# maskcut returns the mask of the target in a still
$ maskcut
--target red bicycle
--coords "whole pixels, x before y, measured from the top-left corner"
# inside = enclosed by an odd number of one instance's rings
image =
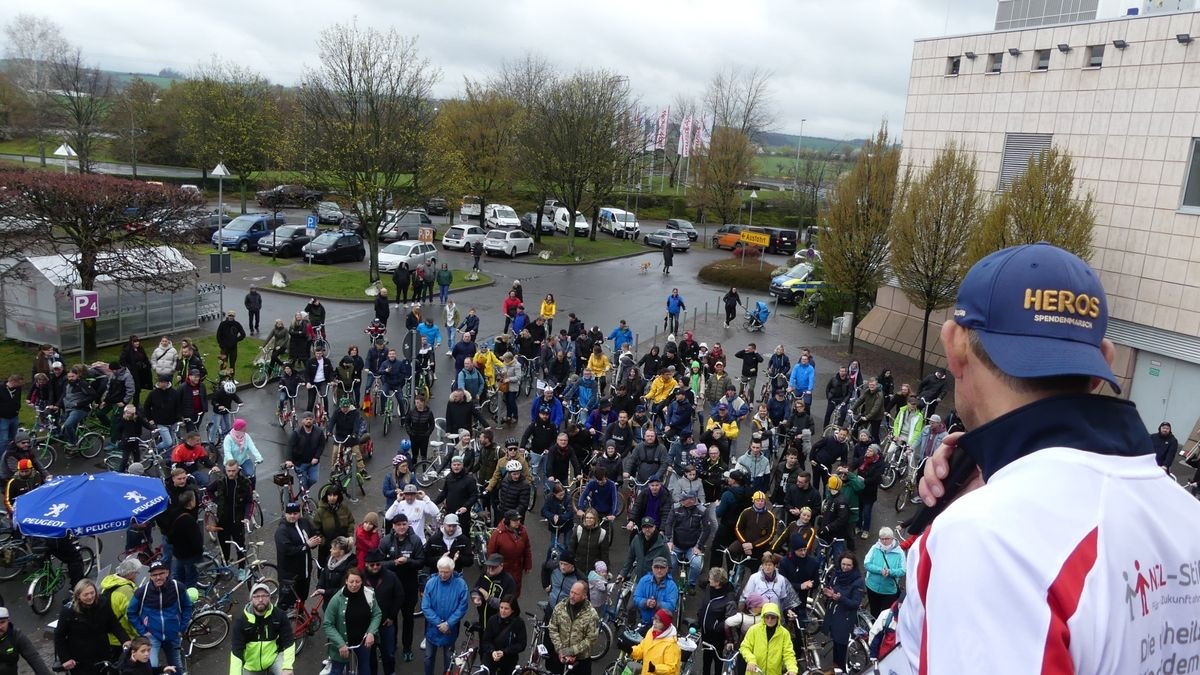
[[[321,610],[323,606],[324,596],[319,593],[313,593],[306,599],[296,598],[294,605],[288,609],[287,615],[294,632],[295,651],[298,655],[302,650],[307,638],[314,635],[322,629],[322,621]],[[292,584],[286,582],[283,588],[291,594],[293,588]]]

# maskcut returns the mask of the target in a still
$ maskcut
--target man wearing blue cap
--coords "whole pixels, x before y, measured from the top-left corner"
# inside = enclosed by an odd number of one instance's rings
[[[927,465],[919,492],[928,506],[946,499],[951,453],[976,465],[960,495],[912,542],[908,552],[909,593],[900,613],[899,648],[881,666],[885,673],[1100,673],[1177,672],[1183,664],[1200,662],[1195,615],[1200,539],[1170,526],[1169,522],[1195,523],[1200,517],[1198,503],[1157,467],[1152,446],[1133,403],[1090,393],[1105,381],[1120,393],[1111,365],[1116,350],[1104,336],[1109,316],[1105,294],[1096,272],[1078,257],[1047,243],[1007,248],[983,258],[965,275],[952,316],[940,331],[948,366],[956,381],[955,402],[969,433],[949,435]],[[1040,489],[1051,480],[1054,490]]]

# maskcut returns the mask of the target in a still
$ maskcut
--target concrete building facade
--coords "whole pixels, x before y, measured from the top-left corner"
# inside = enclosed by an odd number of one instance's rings
[[[1002,190],[1039,150],[1054,145],[1073,155],[1079,189],[1092,193],[1098,220],[1091,264],[1098,270],[1110,299],[1109,337],[1119,345],[1118,371],[1125,395],[1136,400],[1149,427],[1168,418],[1184,436],[1200,417],[1200,284],[1200,12],[1182,12],[919,40],[914,47],[903,132],[903,165],[926,166],[948,142],[955,141],[976,155],[983,189]],[[897,288],[880,288],[876,306],[857,328],[859,338],[916,357],[922,317]],[[934,362],[944,362],[935,336],[946,312],[933,316],[930,345]]]

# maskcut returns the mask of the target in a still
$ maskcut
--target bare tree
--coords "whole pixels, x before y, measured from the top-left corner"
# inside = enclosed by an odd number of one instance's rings
[[[542,56],[528,51],[520,59],[513,61],[504,61],[489,83],[489,89],[501,92],[514,98],[523,110],[530,110],[538,98],[548,90],[549,86],[557,80],[557,74],[552,65]]]
[[[133,177],[137,178],[139,155],[147,125],[156,116],[159,87],[139,77],[134,77],[114,99],[107,125],[114,135],[114,149],[118,156],[128,159],[132,167]]]
[[[0,200],[0,222],[19,222],[48,254],[62,256],[78,276],[80,290],[94,290],[98,278],[107,277],[115,281],[160,290],[173,290],[184,280],[175,273],[175,258],[160,248],[164,237],[162,225],[191,217],[202,204],[199,197],[172,187],[99,175],[65,175],[52,171],[0,170],[0,181],[6,188]],[[96,344],[95,320],[85,320],[84,325],[84,344],[87,351],[94,353]],[[130,223],[127,213],[136,208],[142,216],[136,223]]]
[[[771,108],[770,82],[773,73],[758,67],[745,71],[735,65],[715,73],[704,95],[704,106],[715,118],[714,128],[727,127],[737,130],[754,142],[759,133],[768,130],[774,123],[774,114]]]
[[[111,103],[110,98],[112,87],[111,78],[96,68],[84,64],[81,50],[76,49],[51,63],[51,80],[57,92],[54,100],[67,131],[66,138],[77,154],[80,174],[91,172],[94,152]]]
[[[306,73],[300,94],[307,127],[304,132],[312,149],[311,174],[326,183],[342,185],[351,199],[370,248],[370,281],[379,280],[378,261],[380,229],[389,209],[397,205],[412,206],[451,187],[461,178],[461,157],[450,147],[436,146],[433,131],[435,113],[430,92],[441,73],[417,51],[416,39],[400,35],[394,28],[385,32],[351,23],[335,25],[324,30],[318,42],[320,65]]]
[[[741,189],[751,174],[754,156],[752,145],[745,134],[731,127],[719,127],[713,132],[710,144],[705,153],[697,162],[697,188],[696,197],[701,208],[717,213],[721,223],[735,222],[741,202]]]
[[[12,121],[22,132],[36,140],[42,165],[46,165],[47,145],[56,142],[53,130],[56,118],[56,108],[52,93],[51,64],[70,53],[70,45],[62,36],[62,28],[48,19],[28,14],[18,14],[5,28],[5,56],[9,59],[8,71],[17,87],[25,93],[29,105],[23,111],[27,114],[15,117]]]
[[[640,133],[636,124],[637,115],[636,106],[632,96],[628,77],[610,73],[596,72],[594,82],[600,85],[594,96],[597,115],[596,124],[592,131],[594,143],[592,155],[594,164],[588,190],[591,203],[591,221],[593,225],[588,232],[590,240],[595,241],[598,233],[599,211],[603,203],[610,200],[616,187],[621,184],[631,162],[640,151]]]
[[[629,143],[635,126],[631,120],[628,81],[607,71],[585,71],[552,83],[544,94],[533,99],[521,131],[523,161],[536,168],[530,178],[543,192],[559,199],[572,216],[568,232],[568,255],[573,255],[576,215],[583,208],[585,197],[603,196],[611,187],[611,180],[624,168],[619,157],[622,150],[614,150],[614,145]]]

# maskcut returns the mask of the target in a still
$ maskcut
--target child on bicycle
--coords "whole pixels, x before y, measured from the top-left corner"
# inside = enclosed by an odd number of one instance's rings
[[[349,397],[342,397],[338,402],[338,408],[330,415],[327,427],[327,432],[332,438],[345,452],[348,447],[357,470],[362,473],[365,480],[369,480],[359,445],[359,438],[362,427],[361,417]]]
[[[143,430],[151,427],[140,417],[136,406],[132,404],[126,404],[123,409],[121,417],[115,422],[118,435],[118,446],[122,452],[122,457],[119,472],[126,472],[132,460],[136,462],[141,462],[140,441]]]
[[[232,413],[237,403],[238,407],[243,403],[237,393],[236,383],[232,380],[224,380],[215,390],[211,396],[210,401],[216,424],[212,427],[209,442],[215,444],[221,440],[230,431],[232,424]]]
[[[364,333],[370,336],[370,341],[375,342],[376,338],[386,338],[387,329],[386,324],[380,318],[376,318],[364,329]]]

